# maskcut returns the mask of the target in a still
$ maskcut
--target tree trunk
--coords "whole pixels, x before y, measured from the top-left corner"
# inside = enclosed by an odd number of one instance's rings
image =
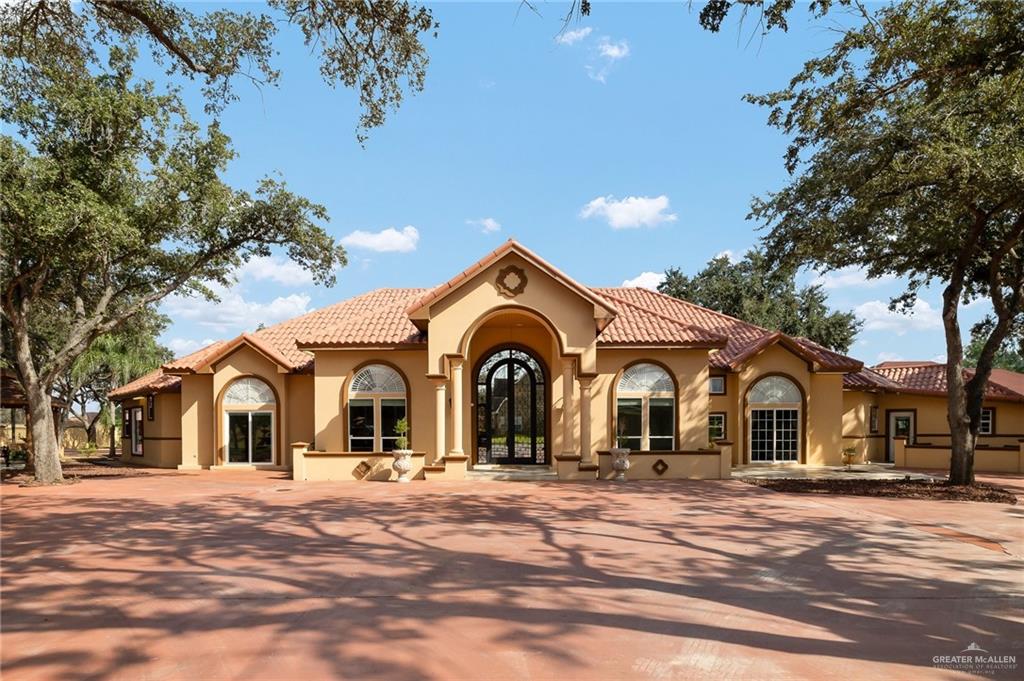
[[[36,481],[49,484],[58,483],[63,481],[57,438],[50,395],[51,387],[40,380],[32,357],[28,330],[21,318],[11,320],[10,326],[17,369],[24,393],[28,402],[26,418],[28,431],[31,435],[30,459],[34,472]]]
[[[49,484],[62,482],[63,478],[58,444],[50,397],[47,390],[37,381],[23,387],[30,405],[28,417],[34,456],[34,468],[36,481]]]
[[[115,446],[117,431],[117,427],[118,423],[115,419],[116,413],[114,403],[113,401],[108,399],[107,407],[109,411],[110,435],[109,450],[109,454],[112,459],[116,456],[116,450]]]
[[[947,348],[946,376],[947,382],[947,416],[950,429],[951,443],[951,456],[948,483],[955,485],[971,485],[974,481],[973,465],[977,426],[972,427],[972,419],[975,423],[980,415],[980,398],[977,405],[977,413],[973,420],[969,407],[963,374],[963,348],[958,313],[961,290],[958,285],[952,283],[943,291],[943,308],[942,315]]]

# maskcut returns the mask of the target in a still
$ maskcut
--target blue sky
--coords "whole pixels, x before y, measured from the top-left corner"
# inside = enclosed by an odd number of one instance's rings
[[[594,5],[592,16],[560,33],[564,4],[538,4],[542,17],[514,4],[434,4],[440,37],[425,39],[431,60],[424,92],[411,96],[361,148],[354,137],[359,104],[353,91],[326,87],[298,33],[285,27],[278,41],[280,87],[259,90],[243,81],[237,84],[239,98],[221,118],[238,154],[226,177],[235,187],[252,189],[265,174],[280,173],[292,190],[328,207],[328,230],[347,245],[350,261],[332,289],[312,286],[304,272],[281,257],[249,263],[219,304],[171,298],[161,307],[174,321],[161,340],[182,355],[212,339],[232,337],[263,322],[268,325],[377,287],[432,286],[449,278],[509,237],[516,238],[583,283],[608,287],[631,281],[651,285],[666,267],[677,266],[691,274],[723,250],[739,255],[758,241],[757,225],[745,220],[751,197],[782,186],[785,138],[765,125],[765,112],[740,100],[744,94],[782,87],[806,60],[825,50],[836,37],[822,23],[810,21],[803,5],[793,13],[790,32],[748,42],[749,32],[734,24],[717,36],[700,30],[686,4]],[[868,281],[852,269],[824,277],[834,307],[856,310],[866,325],[850,353],[870,364],[886,359],[932,359],[944,354],[938,291],[927,291],[910,318],[887,312],[888,299],[901,290],[899,281]],[[980,303],[964,311],[965,330],[985,312]]]

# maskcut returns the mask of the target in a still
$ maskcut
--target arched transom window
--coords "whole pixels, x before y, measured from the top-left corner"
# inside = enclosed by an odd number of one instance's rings
[[[399,372],[387,365],[373,364],[362,368],[352,379],[349,390],[348,411],[348,452],[388,452],[395,449],[397,436],[396,428],[398,421],[406,417],[407,389],[404,380]]]
[[[669,451],[675,448],[674,436],[675,430],[675,384],[671,376],[661,366],[651,363],[637,363],[625,369],[617,385],[616,396],[616,446],[638,451]]]
[[[790,380],[782,376],[770,376],[760,380],[751,390],[748,398],[750,403],[765,404],[776,404],[780,403],[791,404],[799,404],[801,400],[801,393],[795,384]]]
[[[237,379],[228,388],[224,397],[224,404],[228,405],[237,404],[274,404],[276,400],[272,389],[263,380],[253,377]]]
[[[223,400],[226,453],[228,464],[273,464],[275,455],[274,438],[275,428],[274,424],[276,399],[272,388],[261,379],[253,377],[243,377],[231,383],[225,392]]]
[[[782,376],[768,376],[758,381],[748,392],[750,457],[751,462],[795,462],[799,460],[802,399],[801,391],[792,380]]]

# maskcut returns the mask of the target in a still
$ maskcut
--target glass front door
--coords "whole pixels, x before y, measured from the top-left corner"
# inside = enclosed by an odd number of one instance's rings
[[[492,353],[480,366],[476,375],[477,397],[476,404],[477,464],[545,464],[547,460],[547,445],[546,441],[547,411],[544,369],[540,363],[531,353],[515,348],[506,348]]]
[[[914,412],[910,411],[905,411],[901,412],[890,412],[889,415],[887,446],[887,462],[894,462],[894,442],[896,437],[905,437],[907,440],[907,444],[913,444],[915,433]]]
[[[273,414],[269,412],[227,412],[227,462],[241,464],[256,463],[273,464]]]

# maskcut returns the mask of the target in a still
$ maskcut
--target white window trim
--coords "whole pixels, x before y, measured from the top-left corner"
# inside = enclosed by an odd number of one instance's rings
[[[708,385],[708,391],[710,395],[725,395],[727,391],[726,380],[725,376],[713,375],[709,376]],[[719,391],[714,390],[713,385],[716,380],[720,380],[721,382],[722,389]]]
[[[224,410],[224,465],[231,466],[274,466],[276,461],[276,418],[275,411],[262,408],[253,409],[237,408],[241,405],[231,405],[231,408]],[[252,414],[269,414],[271,419],[271,462],[252,462],[252,446],[253,442],[252,431]],[[229,414],[248,414],[247,449],[247,462],[230,462],[229,457],[229,447],[230,437]]]
[[[144,456],[144,429],[140,435],[140,425],[144,419],[142,407],[131,407],[131,445],[132,449],[131,456]]]
[[[711,412],[708,416],[708,436],[710,443],[717,440],[711,436],[711,420],[714,418],[721,418],[721,429],[722,433],[721,438],[716,438],[722,440],[727,439],[727,432],[728,416],[726,412]]]
[[[670,399],[672,404],[671,445],[667,451],[675,451],[676,443],[676,403],[674,394],[667,392],[639,393],[632,392],[624,392],[616,395],[616,425],[618,421],[618,399],[641,399],[641,451],[650,451],[650,418],[649,411],[651,398],[660,399]],[[615,440],[617,447],[620,436],[616,431]],[[669,436],[655,436],[655,439],[669,439]],[[635,437],[635,435],[627,435],[623,437],[630,438]]]
[[[747,434],[747,446],[749,463],[754,464],[768,463],[775,464],[799,464],[801,458],[803,445],[802,428],[802,405],[798,403],[750,403],[748,407],[746,416],[748,425]],[[776,440],[772,441],[772,460],[753,460],[753,421],[752,414],[753,410],[771,411],[796,410],[796,456],[794,460],[786,459],[781,460],[777,458]],[[773,414],[773,424],[775,420],[775,414]]]
[[[981,410],[981,414],[979,424],[978,434],[983,435],[990,436],[994,434],[995,414],[994,408],[988,407],[983,407]],[[989,417],[986,425],[985,415],[987,411]]]
[[[404,417],[408,419],[409,403],[406,393],[351,393],[346,406],[347,438],[347,451],[352,452],[352,440],[369,440],[367,436],[352,436],[351,405],[352,400],[371,400],[373,404],[374,432],[373,438],[373,450],[364,454],[381,454],[390,453],[383,451],[383,441],[384,437],[381,431],[382,425],[382,400],[401,399],[404,404]],[[407,439],[411,435],[411,427],[410,432],[406,434]]]

